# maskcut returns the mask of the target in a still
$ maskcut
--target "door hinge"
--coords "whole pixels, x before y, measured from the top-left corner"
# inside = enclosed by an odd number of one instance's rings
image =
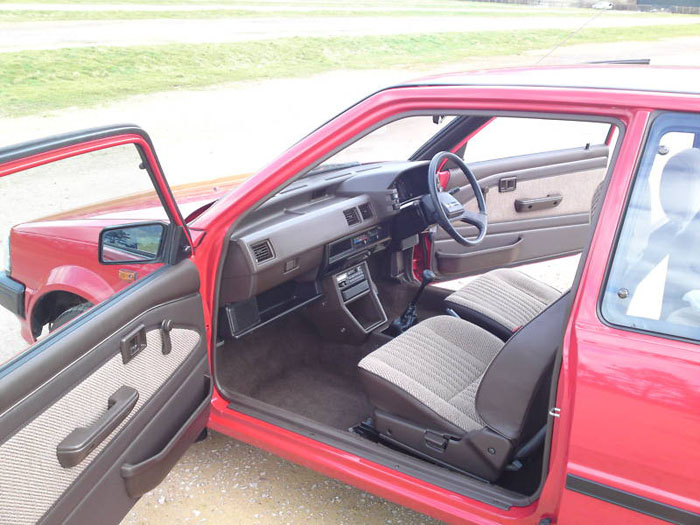
[[[553,417],[559,418],[561,413],[561,409],[557,407],[554,407],[549,410],[549,415]]]

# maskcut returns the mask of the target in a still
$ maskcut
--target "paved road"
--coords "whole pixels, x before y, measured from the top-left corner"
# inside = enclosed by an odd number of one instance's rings
[[[263,13],[282,12],[336,11],[341,13],[345,11],[373,13],[374,12],[450,12],[487,12],[502,13],[506,11],[531,11],[536,8],[538,13],[545,12],[562,12],[563,9],[552,9],[521,5],[506,5],[495,7],[489,7],[487,3],[483,5],[467,4],[453,1],[445,3],[420,6],[408,5],[404,6],[396,5],[342,5],[331,2],[316,2],[305,0],[302,5],[293,0],[284,5],[280,2],[274,0],[270,2],[261,1],[257,4],[234,3],[222,4],[197,3],[189,4],[140,4],[132,3],[126,4],[112,3],[88,4],[80,3],[72,4],[50,3],[6,3],[0,4],[0,11],[62,11],[83,12],[116,11],[183,12],[205,10],[210,11],[233,10],[257,11]]]
[[[246,18],[177,20],[173,19],[144,20],[42,22],[0,24],[0,52],[94,46],[127,46],[184,43],[225,43],[287,37],[324,37],[458,32],[558,29],[573,30],[580,27],[588,19],[569,16],[554,17],[550,16],[509,17],[429,16],[418,17],[406,16],[388,23],[385,17],[327,17],[320,23],[317,17],[296,17],[291,24],[289,18]],[[700,33],[700,17],[679,17],[639,18],[632,20],[627,17],[603,13],[587,24],[586,28],[596,28],[697,23]]]

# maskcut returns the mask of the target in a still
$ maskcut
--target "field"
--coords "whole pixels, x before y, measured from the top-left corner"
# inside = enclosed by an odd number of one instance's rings
[[[254,6],[237,2],[216,3],[130,3],[115,12],[113,4],[81,2],[77,4],[41,4],[0,4],[0,114],[7,116],[29,115],[71,107],[95,106],[130,96],[157,92],[206,87],[244,81],[299,77],[333,70],[384,69],[454,64],[478,58],[539,52],[543,56],[554,47],[590,43],[645,42],[700,35],[700,17],[576,10],[557,10],[454,1],[434,3],[422,2],[403,4],[385,1],[348,7],[340,3],[264,3]]]

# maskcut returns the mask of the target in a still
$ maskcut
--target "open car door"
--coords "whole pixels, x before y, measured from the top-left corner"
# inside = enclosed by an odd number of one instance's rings
[[[447,280],[480,273],[494,268],[512,266],[580,253],[589,237],[592,200],[608,169],[612,126],[608,124],[526,118],[495,117],[470,138],[457,153],[464,157],[483,190],[488,212],[488,231],[483,241],[477,246],[466,247],[459,244],[441,229],[436,233],[432,247],[433,267],[440,277]],[[469,209],[476,210],[474,194],[462,173],[452,169],[447,188],[456,192],[455,197]],[[477,234],[476,227],[456,222],[457,231],[468,238]],[[555,150],[558,141],[564,147]]]
[[[132,282],[0,365],[0,523],[118,523],[143,494],[158,485],[185,451],[205,430],[211,397],[205,326],[197,267],[192,263],[190,240],[147,135],[137,127],[125,126],[62,136],[0,150],[0,183],[13,178],[13,183],[0,186],[2,208],[27,193],[19,182],[33,177],[32,170],[93,152],[92,165],[99,164],[111,149],[127,145],[138,153],[135,167],[151,185],[165,214],[159,248],[131,250],[131,258],[151,253],[136,270],[117,258],[103,263],[105,268]],[[84,235],[79,243],[83,263],[73,261],[52,273],[61,275],[98,265],[96,244]],[[100,178],[92,178],[84,193],[97,192],[105,185],[122,183],[111,174],[121,166],[104,164]],[[28,315],[32,308],[31,289],[18,283],[16,316]],[[54,235],[46,238],[46,252],[64,240]],[[92,226],[116,214],[112,213],[86,219]],[[1,332],[0,345],[9,345],[7,332]],[[123,251],[129,246],[121,236],[122,245],[112,244]],[[33,187],[47,183],[47,179],[36,179]],[[126,206],[120,211],[135,213]],[[100,277],[107,283],[111,274]],[[58,228],[56,219],[48,226]],[[88,282],[86,277],[75,285]]]

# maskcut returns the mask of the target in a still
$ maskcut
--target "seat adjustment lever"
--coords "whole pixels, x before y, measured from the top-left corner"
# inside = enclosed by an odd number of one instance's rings
[[[442,435],[426,429],[424,436],[426,446],[439,452],[445,451],[449,442],[448,438]]]

